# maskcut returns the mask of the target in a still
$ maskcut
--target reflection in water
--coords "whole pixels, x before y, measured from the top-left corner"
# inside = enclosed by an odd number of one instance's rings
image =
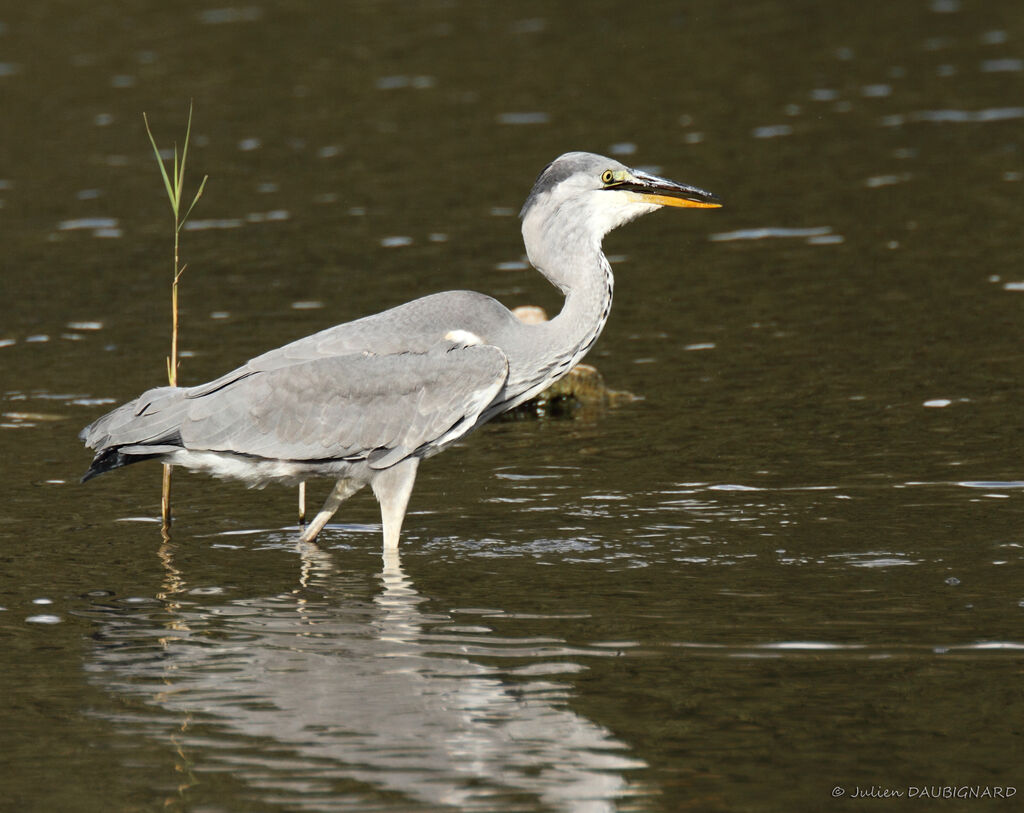
[[[199,607],[189,595],[164,595],[161,615],[126,611],[105,614],[90,670],[94,680],[117,694],[138,695],[172,715],[118,720],[171,743],[192,768],[227,770],[293,807],[339,808],[374,791],[396,792],[419,803],[456,805],[464,809],[504,810],[530,799],[558,809],[612,810],[616,799],[640,792],[623,772],[642,767],[608,731],[568,709],[566,686],[538,677],[580,668],[574,664],[531,664],[528,678],[504,679],[498,669],[469,661],[479,635],[425,633],[424,628],[450,622],[447,615],[426,615],[418,609],[423,600],[401,568],[397,555],[384,561],[381,592],[370,601],[354,597],[355,577],[338,574],[330,553],[309,544],[299,550],[302,562],[300,588],[281,595]],[[487,653],[500,655],[502,644],[540,659],[551,640],[487,640]],[[171,591],[186,587],[171,563],[165,586]],[[336,791],[341,782],[348,782],[345,796]],[[361,791],[353,796],[351,783],[362,783]]]

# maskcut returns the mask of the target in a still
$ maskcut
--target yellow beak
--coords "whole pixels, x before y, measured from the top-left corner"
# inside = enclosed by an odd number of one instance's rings
[[[611,190],[618,190],[626,193],[631,201],[682,208],[718,208],[722,206],[720,199],[715,195],[702,189],[663,178],[637,170],[631,170],[623,180],[606,187]]]

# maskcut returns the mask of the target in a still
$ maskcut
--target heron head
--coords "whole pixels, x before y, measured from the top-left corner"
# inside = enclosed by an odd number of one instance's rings
[[[558,157],[541,172],[521,212],[525,232],[537,228],[546,231],[548,226],[558,221],[563,228],[582,229],[593,234],[599,240],[609,231],[641,215],[654,211],[663,206],[694,208],[716,208],[722,205],[715,195],[698,188],[666,179],[637,169],[632,169],[613,159],[586,152],[570,152]]]

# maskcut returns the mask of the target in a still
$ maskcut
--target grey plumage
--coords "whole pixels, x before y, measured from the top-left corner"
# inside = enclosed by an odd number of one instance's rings
[[[333,327],[260,355],[230,373],[201,386],[152,389],[87,426],[79,436],[97,454],[85,479],[139,460],[154,458],[258,485],[329,475],[338,481],[326,505],[302,537],[314,539],[343,499],[369,482],[381,503],[386,548],[395,548],[419,460],[435,454],[497,414],[527,400],[569,370],[596,341],[610,310],[613,276],[599,245],[605,232],[661,205],[716,206],[715,199],[706,192],[632,170],[613,160],[586,153],[569,153],[553,161],[539,176],[522,210],[524,239],[531,262],[567,296],[564,309],[551,323],[524,325],[496,300],[468,290],[434,294],[359,320]]]

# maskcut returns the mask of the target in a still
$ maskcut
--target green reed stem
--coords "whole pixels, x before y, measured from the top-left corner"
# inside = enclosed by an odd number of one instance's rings
[[[173,150],[172,174],[168,174],[167,168],[151,130],[147,116],[143,112],[143,118],[170,204],[174,221],[173,246],[173,268],[171,292],[172,329],[170,354],[166,361],[169,386],[177,386],[179,363],[178,353],[179,333],[178,298],[179,281],[186,266],[180,265],[180,232],[204,190],[208,176],[204,176],[187,209],[182,213],[182,206],[186,163],[191,131],[193,106],[190,101],[186,132],[179,161],[177,144]],[[161,505],[161,518],[164,531],[168,531],[171,523],[170,502],[171,466],[164,463]]]

